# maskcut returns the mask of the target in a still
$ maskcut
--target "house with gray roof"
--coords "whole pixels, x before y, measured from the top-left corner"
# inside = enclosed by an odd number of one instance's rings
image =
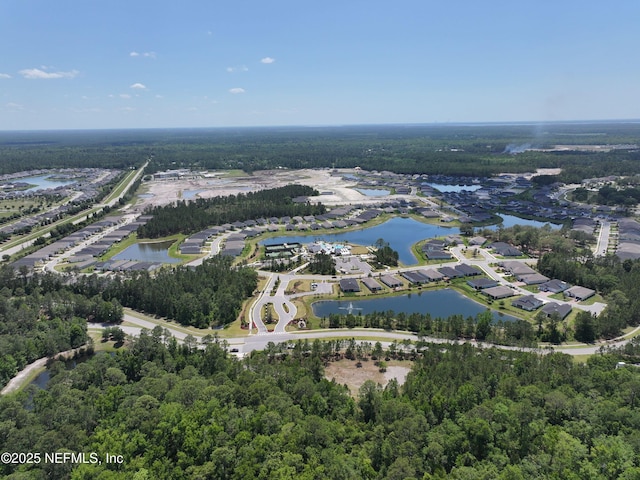
[[[380,277],[380,281],[384,284],[390,288],[395,288],[403,286],[403,282],[399,279],[393,275],[384,275]]]
[[[369,277],[365,277],[360,281],[372,292],[377,292],[382,290],[384,288],[374,279]]]
[[[514,292],[511,288],[504,286],[497,286],[488,288],[482,290],[482,292],[493,299],[501,299],[509,297],[514,296]]]
[[[429,279],[428,278],[417,271],[409,271],[401,274],[401,276],[408,280],[411,283],[420,285],[421,284],[428,283]]]
[[[527,311],[532,311],[542,306],[544,302],[533,295],[526,295],[512,301],[512,305],[515,307],[520,308]]]
[[[522,252],[518,249],[504,242],[495,242],[488,246],[493,249],[496,254],[507,257],[510,256],[521,256]]]
[[[590,289],[585,287],[578,286],[574,286],[564,291],[564,296],[574,298],[578,301],[582,301],[587,299],[596,294],[595,290]]]
[[[495,287],[499,284],[496,280],[489,278],[478,278],[476,279],[471,279],[467,281],[467,284],[476,290],[481,290],[487,288]]]
[[[340,280],[339,284],[341,289],[343,293],[348,293],[361,292],[360,288],[356,279],[352,278],[345,278]]]
[[[562,304],[555,302],[550,302],[545,304],[541,310],[548,318],[554,314],[557,314],[560,319],[564,319],[572,310],[571,305],[567,304]]]
[[[441,273],[437,271],[434,269],[424,269],[426,270],[421,270],[420,273],[431,281],[438,281],[442,280],[445,276]]]
[[[568,289],[571,285],[563,281],[557,279],[553,279],[540,284],[538,287],[540,291],[556,293],[562,292]]]

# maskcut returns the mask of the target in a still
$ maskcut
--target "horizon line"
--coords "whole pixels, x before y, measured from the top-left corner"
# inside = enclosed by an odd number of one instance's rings
[[[147,127],[113,127],[91,128],[72,128],[30,129],[0,130],[0,134],[5,133],[36,133],[73,132],[120,131],[186,130],[213,130],[236,129],[263,129],[296,128],[300,129],[313,128],[338,128],[361,127],[431,127],[454,126],[508,126],[547,125],[558,125],[562,124],[569,125],[587,124],[640,123],[640,118],[632,118],[630,119],[603,119],[581,120],[532,120],[510,121],[460,121],[388,123],[361,123],[343,124],[339,123],[331,124],[327,123],[311,124],[254,125],[202,126]]]

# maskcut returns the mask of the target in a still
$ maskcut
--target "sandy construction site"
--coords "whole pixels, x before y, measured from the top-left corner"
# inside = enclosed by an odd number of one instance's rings
[[[314,170],[306,169],[304,170],[278,170],[258,171],[246,176],[234,176],[228,175],[223,172],[215,172],[190,178],[165,180],[153,180],[143,183],[142,194],[136,208],[142,210],[149,206],[165,205],[180,200],[192,200],[198,198],[209,198],[279,187],[294,183],[312,186],[322,194],[313,200],[329,205],[339,205],[353,203],[365,204],[378,202],[386,197],[370,197],[362,194],[354,189],[358,182],[344,179],[341,175],[355,173],[352,169],[341,169],[338,176],[329,169]]]

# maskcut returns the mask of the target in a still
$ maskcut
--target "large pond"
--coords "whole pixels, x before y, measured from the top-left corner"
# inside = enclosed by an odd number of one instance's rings
[[[15,181],[27,183],[33,186],[25,190],[27,192],[31,192],[41,190],[50,189],[54,189],[58,187],[70,184],[75,182],[76,180],[71,179],[67,180],[57,179],[53,179],[51,174],[47,175],[42,175],[25,177],[13,180]]]
[[[401,312],[408,313],[428,313],[434,318],[445,318],[459,313],[465,317],[476,315],[485,311],[486,307],[451,289],[439,290],[427,291],[400,296],[364,300],[340,301],[333,300],[319,301],[312,304],[313,313],[318,317],[325,317],[331,314],[344,314],[351,313],[355,315],[392,310],[397,313]],[[514,321],[514,317],[492,310],[494,320],[505,320]]]
[[[284,236],[266,239],[260,242],[261,244],[294,243],[306,244],[321,240],[332,243],[338,242],[342,243],[346,242],[366,246],[374,245],[378,239],[383,239],[395,250],[399,252],[399,260],[405,265],[414,265],[418,263],[411,250],[411,246],[419,241],[424,239],[460,233],[459,229],[423,223],[410,218],[395,217],[382,224],[358,230],[333,234],[294,236]]]
[[[172,241],[166,242],[138,243],[132,245],[113,257],[112,260],[131,260],[152,262],[173,263],[177,263],[181,261],[179,259],[173,258],[168,255],[168,248],[172,245]]]

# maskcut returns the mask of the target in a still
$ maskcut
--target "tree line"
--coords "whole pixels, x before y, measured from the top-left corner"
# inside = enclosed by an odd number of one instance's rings
[[[212,169],[241,169],[248,173],[277,168],[352,168],[358,166],[372,170],[383,170],[401,173],[440,174],[462,176],[490,176],[503,172],[529,172],[538,168],[561,168],[562,172],[556,180],[571,183],[587,178],[640,173],[638,149],[620,149],[607,152],[562,152],[528,151],[515,155],[509,153],[513,145],[526,145],[539,148],[562,144],[635,144],[638,137],[638,126],[633,124],[613,123],[596,125],[546,124],[542,136],[537,125],[473,125],[362,126],[288,129],[253,128],[233,129],[195,129],[74,132],[38,132],[28,133],[10,132],[0,135],[0,174],[40,168],[95,167],[129,169],[151,159],[148,173],[177,168]]]
[[[132,272],[125,276],[108,279],[92,276],[80,278],[72,285],[75,291],[87,296],[100,295],[106,301],[116,301],[125,306],[140,311],[169,318],[183,324],[200,328],[219,327],[226,325],[236,320],[244,301],[253,294],[257,286],[257,273],[253,269],[246,267],[233,267],[233,258],[226,256],[217,256],[206,259],[201,265],[191,268],[182,266],[174,269],[163,269],[152,275],[145,271]]]
[[[233,195],[216,197],[208,199],[197,198],[193,201],[178,201],[170,205],[153,207],[146,210],[146,214],[154,215],[152,219],[138,228],[138,236],[145,238],[156,238],[177,233],[191,234],[205,229],[212,226],[271,217],[318,215],[326,212],[324,205],[307,202],[294,202],[293,198],[319,195],[317,191],[311,187],[293,184],[282,187]]]

